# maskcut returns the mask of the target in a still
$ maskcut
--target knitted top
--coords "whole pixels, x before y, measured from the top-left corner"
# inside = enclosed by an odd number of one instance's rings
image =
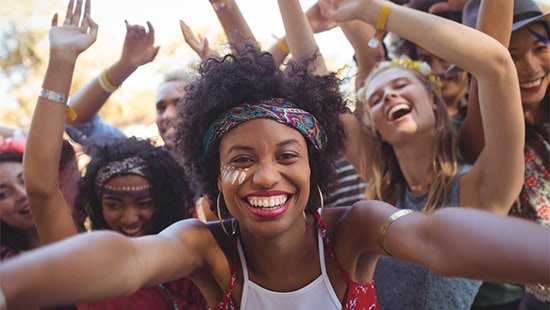
[[[426,267],[416,264],[397,260],[391,257],[381,256],[378,261],[374,274],[375,286],[379,303],[381,309],[413,309],[417,310],[426,309],[451,309],[458,310],[463,309],[468,310],[472,304],[482,282],[468,279],[443,277]],[[411,193],[404,184],[400,196],[396,204],[396,208],[422,210],[426,202],[428,193],[417,195]],[[447,206],[458,206],[459,179],[470,170],[472,166],[464,165],[460,167],[458,176],[447,201]]]

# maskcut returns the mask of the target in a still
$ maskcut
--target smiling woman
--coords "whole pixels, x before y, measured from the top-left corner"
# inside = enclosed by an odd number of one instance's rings
[[[145,235],[159,232],[174,222],[192,216],[193,210],[193,197],[189,185],[183,176],[183,171],[167,149],[152,146],[148,141],[131,138],[113,139],[108,143],[94,146],[91,151],[92,159],[87,167],[86,173],[79,184],[79,194],[76,199],[75,214],[79,227],[84,230],[84,223],[87,217],[91,219],[92,229],[111,229],[131,236]]]
[[[1,239],[1,258],[3,259],[17,254],[21,251],[30,249],[37,246],[39,242],[38,237],[30,211],[24,186],[23,175],[22,154],[15,152],[0,154],[0,214],[2,238]]]
[[[282,72],[275,63],[272,55],[253,48],[246,48],[221,59],[207,59],[199,69],[201,76],[186,89],[186,94],[178,108],[177,147],[184,159],[186,171],[200,183],[219,211],[227,217],[225,221],[205,223],[192,219],[179,221],[158,234],[132,238],[111,231],[100,231],[73,237],[43,248],[0,266],[0,283],[9,307],[18,308],[72,302],[85,302],[130,295],[142,287],[150,287],[187,276],[200,288],[209,305],[217,309],[379,309],[373,285],[373,273],[379,255],[393,255],[398,259],[425,265],[444,275],[499,280],[505,279],[522,283],[547,282],[550,254],[546,245],[547,230],[527,221],[503,217],[476,210],[447,208],[425,215],[419,212],[401,211],[381,201],[360,202],[353,206],[323,210],[323,191],[330,187],[334,168],[332,162],[342,150],[345,136],[340,116],[345,106],[334,74],[315,76],[309,70],[310,61],[289,64],[288,71]],[[82,49],[72,56],[47,73],[44,84],[48,86],[52,80],[60,82],[68,89],[69,80],[60,78],[72,72],[76,58]],[[40,97],[37,108],[52,108],[54,117],[65,117],[66,107],[50,104]],[[417,14],[410,10],[400,13],[406,17]],[[424,18],[417,18],[416,23],[423,23]],[[74,276],[77,272],[79,276],[76,286]],[[280,6],[292,2],[283,0]]]

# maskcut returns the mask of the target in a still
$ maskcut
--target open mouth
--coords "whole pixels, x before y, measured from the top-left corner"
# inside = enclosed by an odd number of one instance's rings
[[[254,196],[250,196],[246,197],[246,201],[253,207],[259,209],[268,210],[266,211],[274,210],[280,208],[285,205],[289,198],[289,195],[275,195],[277,196],[264,197]]]
[[[23,208],[18,211],[18,214],[22,215],[26,215],[30,214],[30,208],[27,206]]]
[[[250,195],[243,198],[243,200],[253,214],[261,218],[274,218],[282,214],[287,210],[293,195],[285,193],[277,193],[279,194],[265,195]]]
[[[412,109],[409,105],[402,103],[394,106],[389,110],[388,114],[388,118],[393,121],[394,121],[408,114],[412,111]]]
[[[521,90],[528,91],[537,91],[542,86],[542,82],[543,78],[541,78],[533,81],[522,83],[520,83],[520,86]]]
[[[142,229],[143,231],[143,226],[138,226],[140,227],[130,228],[125,228],[121,227],[120,230],[121,233],[127,236],[132,236],[130,237],[142,235],[141,234]]]

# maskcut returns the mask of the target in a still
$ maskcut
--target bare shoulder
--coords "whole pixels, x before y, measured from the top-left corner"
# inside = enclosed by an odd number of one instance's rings
[[[159,236],[185,245],[185,248],[201,255],[206,258],[211,258],[213,253],[222,250],[224,253],[231,250],[231,237],[226,235],[222,230],[219,222],[211,222],[205,223],[197,219],[187,219],[176,222],[161,232]],[[225,226],[230,228],[231,224],[228,221]]]
[[[219,222],[212,222],[204,223],[197,219],[187,219],[178,222],[172,225],[158,235],[172,240],[180,244],[177,250],[180,258],[185,256],[189,259],[191,272],[188,274],[195,283],[201,290],[209,302],[218,301],[220,300],[225,288],[229,282],[231,274],[232,245],[234,240],[234,236],[227,236],[223,231]],[[231,225],[228,221],[225,228],[230,229]]]

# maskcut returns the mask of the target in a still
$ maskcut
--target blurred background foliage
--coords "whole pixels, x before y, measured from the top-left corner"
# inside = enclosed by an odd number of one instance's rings
[[[138,69],[110,98],[108,102],[100,111],[105,121],[122,129],[137,124],[149,126],[154,123],[155,114],[154,109],[155,93],[165,71],[177,68],[197,68],[199,57],[185,44],[177,23],[177,18],[202,20],[203,24],[190,24],[194,31],[203,34],[207,34],[212,47],[223,52],[228,52],[225,37],[217,20],[207,1],[194,3],[189,9],[189,3],[173,2],[169,0],[156,0],[154,4],[149,1],[117,1],[115,6],[111,0],[94,0],[92,16],[99,25],[99,32],[97,42],[80,56],[74,73],[71,93],[98,76],[103,69],[112,64],[119,58],[125,32],[123,19],[134,13],[147,19],[152,18],[156,30],[157,40],[161,46],[160,52],[154,61]],[[53,0],[47,1],[31,0],[3,1],[0,13],[0,126],[28,128],[36,100],[46,68],[48,55],[48,32],[53,14],[58,12],[62,21],[68,0]],[[344,91],[353,93],[353,65],[349,54],[349,47],[342,34],[332,32],[332,34],[322,34],[318,42],[327,62],[329,69],[338,72],[340,77],[348,78]],[[260,18],[260,24],[250,25],[258,40],[266,47],[274,42],[269,32],[280,34],[276,28],[280,16],[265,23],[265,13],[254,6],[261,5],[255,2],[242,0],[238,2],[249,23],[258,23],[254,18]],[[163,14],[151,14],[151,6],[171,8],[171,12],[159,11]],[[550,12],[550,0],[536,0],[545,12]],[[316,0],[303,0],[304,10]],[[129,19],[130,23],[146,24]],[[254,14],[244,12],[250,8]],[[162,31],[158,31],[160,25],[164,27]],[[260,27],[268,27],[267,32]]]
[[[46,67],[48,55],[48,32],[53,14],[57,11],[62,22],[67,1],[63,0],[48,1],[28,0],[4,2],[0,15],[0,126],[28,128]],[[154,106],[156,89],[162,78],[162,72],[175,67],[197,67],[199,59],[185,43],[181,34],[169,42],[163,43],[159,54],[153,62],[142,67],[137,71],[145,71],[140,74],[142,81],[135,81],[136,72],[110,97],[107,104],[101,109],[100,113],[105,121],[121,128],[136,124],[153,124],[155,119]],[[100,24],[97,42],[79,57],[73,78],[71,93],[72,93],[99,75],[102,70],[117,61],[120,55],[125,32],[124,28],[120,28],[123,33],[116,36]],[[225,39],[224,34],[218,31],[214,36],[220,43]],[[203,27],[194,30],[205,33],[211,30]]]

